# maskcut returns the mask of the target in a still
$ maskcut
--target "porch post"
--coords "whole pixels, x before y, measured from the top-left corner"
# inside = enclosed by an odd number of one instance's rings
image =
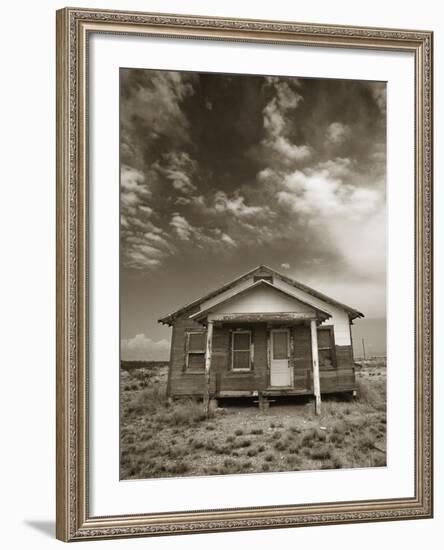
[[[212,347],[213,325],[213,321],[208,320],[207,329],[206,347],[205,360],[205,375],[204,386],[203,399],[205,415],[208,416],[209,412],[210,394],[210,374],[212,355]]]
[[[311,329],[312,360],[313,376],[313,387],[315,399],[315,411],[318,416],[321,412],[321,404],[320,381],[319,366],[318,347],[317,330],[316,319],[313,319],[310,321]]]

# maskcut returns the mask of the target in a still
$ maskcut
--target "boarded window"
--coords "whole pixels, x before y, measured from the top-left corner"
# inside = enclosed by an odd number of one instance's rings
[[[333,335],[332,331],[329,326],[324,328],[318,328],[318,343],[319,365],[326,368],[335,366],[334,346],[333,339]]]
[[[288,331],[272,331],[273,339],[273,359],[276,360],[288,359]]]
[[[187,335],[187,340],[186,363],[187,370],[198,371],[203,371],[205,367],[205,358],[206,336],[206,332],[189,332]]]
[[[232,333],[232,370],[250,370],[251,366],[251,331],[237,331]]]

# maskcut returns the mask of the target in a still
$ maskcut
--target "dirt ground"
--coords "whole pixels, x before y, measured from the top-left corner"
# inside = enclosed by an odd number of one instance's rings
[[[366,365],[357,371],[359,397],[352,399],[342,396],[323,396],[321,416],[315,416],[312,399],[299,397],[277,399],[266,412],[261,412],[252,400],[225,400],[211,410],[210,418],[204,417],[201,403],[191,400],[176,401],[169,405],[165,398],[167,366],[150,364],[149,367],[122,369],[121,384],[121,479],[130,479],[307,470],[386,466],[386,367],[378,365]]]

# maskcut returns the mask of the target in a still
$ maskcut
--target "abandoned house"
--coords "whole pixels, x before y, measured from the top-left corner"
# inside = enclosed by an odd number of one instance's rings
[[[216,290],[166,316],[158,321],[173,327],[167,391],[169,397],[200,396],[211,398],[257,396],[261,401],[277,395],[313,395],[316,399],[316,409],[319,413],[322,393],[355,392],[356,386],[351,331],[352,320],[364,316],[360,312],[265,266],[259,266]]]

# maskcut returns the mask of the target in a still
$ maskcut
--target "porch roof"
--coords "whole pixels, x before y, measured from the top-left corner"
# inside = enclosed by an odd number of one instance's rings
[[[329,315],[324,315],[296,312],[272,313],[267,312],[263,313],[230,313],[212,314],[210,313],[196,320],[204,324],[209,321],[212,321],[216,323],[256,323],[260,322],[273,323],[288,323],[290,324],[308,320],[315,319],[321,322],[327,319]]]

